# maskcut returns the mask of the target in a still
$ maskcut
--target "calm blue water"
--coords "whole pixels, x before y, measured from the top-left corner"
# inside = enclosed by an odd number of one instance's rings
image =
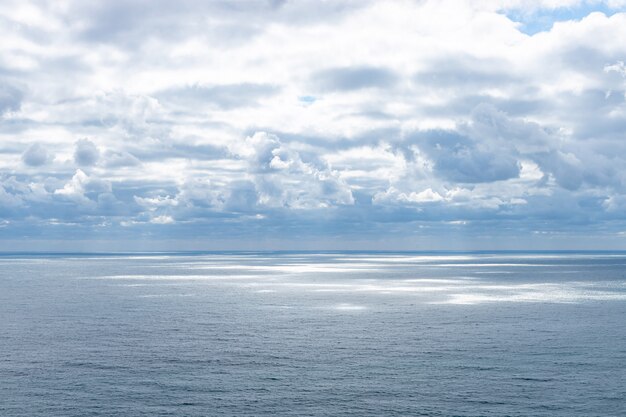
[[[60,255],[0,255],[0,416],[260,416],[264,415],[323,416],[626,416],[626,254],[337,254],[254,253],[250,254]]]

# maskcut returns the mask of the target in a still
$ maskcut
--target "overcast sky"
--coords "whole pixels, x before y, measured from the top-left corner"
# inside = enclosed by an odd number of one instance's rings
[[[297,0],[288,1],[82,0],[45,1],[3,0],[0,9],[0,250],[259,249],[413,249],[626,248],[626,1],[524,0],[431,1]]]

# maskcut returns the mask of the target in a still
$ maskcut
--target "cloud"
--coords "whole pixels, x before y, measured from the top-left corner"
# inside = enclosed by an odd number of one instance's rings
[[[428,155],[433,159],[435,170],[446,179],[454,182],[469,183],[491,182],[505,180],[517,177],[519,173],[519,167],[516,160],[512,155],[502,154],[486,149],[482,149],[466,137],[444,132],[437,132],[428,138],[428,143],[423,148]]]
[[[390,88],[397,82],[398,78],[391,70],[383,68],[362,66],[362,67],[330,68],[318,72],[313,75],[312,84],[322,91],[350,91],[371,88]]]
[[[287,145],[283,144],[277,136],[263,132],[256,132],[254,135],[247,137],[242,147],[235,151],[248,162],[248,170],[253,176],[253,180],[258,197],[258,201],[261,205],[273,207],[283,207],[297,209],[326,208],[338,205],[350,205],[354,203],[354,199],[348,186],[338,176],[326,166],[317,166],[313,161],[305,162],[299,152]]]
[[[225,109],[231,109],[241,107],[258,105],[260,99],[274,95],[280,90],[276,85],[248,83],[226,85],[206,86],[195,85],[179,88],[175,88],[166,90],[157,94],[156,97],[167,103],[186,108],[190,106],[207,106]]]
[[[166,224],[170,224],[174,223],[174,219],[170,216],[165,215],[161,215],[153,218],[150,221],[150,223],[157,224],[165,225]]]
[[[140,165],[141,161],[132,154],[128,152],[124,151],[119,152],[115,151],[107,150],[104,155],[103,158],[107,167],[115,168],[118,167],[131,167],[135,166]]]
[[[161,195],[152,198],[148,197],[139,197],[135,196],[134,199],[140,206],[146,207],[150,210],[155,210],[161,207],[174,207],[178,205],[178,200],[170,197],[171,196],[159,196]]]
[[[626,79],[625,75],[626,15],[620,2],[572,0],[396,1],[300,1],[220,2],[114,1],[91,3],[69,0],[60,7],[38,1],[0,3],[1,26],[0,65],[0,210],[4,220],[0,236],[64,236],[88,238],[106,235],[122,241],[145,235],[153,239],[185,239],[191,236],[259,242],[264,235],[290,241],[316,236],[318,242],[348,240],[413,242],[440,239],[462,227],[469,237],[519,236],[534,239],[553,235],[541,232],[578,233],[600,241],[615,230],[626,230],[622,199],[626,192]]]
[[[100,156],[100,152],[96,146],[93,142],[87,139],[81,139],[76,142],[75,147],[74,156],[74,160],[78,165],[83,166],[91,166],[97,163]]]
[[[49,161],[49,155],[45,147],[39,144],[33,144],[27,148],[22,155],[22,161],[27,165],[32,167],[36,167],[44,165]]]
[[[604,66],[604,71],[608,73],[613,72],[615,72],[622,75],[622,76],[626,77],[626,66],[623,61],[617,61],[616,63],[608,65],[608,64]]]
[[[165,0],[149,1],[142,0],[131,3],[118,0],[114,0],[99,4],[87,4],[77,1],[70,1],[63,10],[67,16],[81,17],[81,24],[80,38],[93,43],[120,43],[131,40],[129,47],[144,36],[152,36],[159,40],[172,39],[179,41],[190,34],[205,36],[210,39],[225,42],[230,45],[247,41],[262,32],[260,28],[273,22],[284,25],[310,25],[320,22],[334,22],[367,5],[368,1],[340,0],[322,3],[311,0],[297,1],[246,1],[235,4],[223,1],[201,2],[186,0],[179,1],[175,6]]]
[[[65,184],[63,188],[58,189],[54,191],[55,195],[65,196],[80,201],[87,202],[89,194],[96,195],[102,193],[111,192],[111,185],[106,181],[90,177],[81,170],[77,169],[74,175],[69,182]]]
[[[18,195],[9,191],[3,183],[0,187],[0,209],[3,214],[5,210],[14,208],[19,207],[23,204],[23,199]]]
[[[15,87],[0,81],[0,116],[10,111],[15,111],[19,110],[24,96],[23,92]]]
[[[475,94],[480,90],[491,88],[504,87],[523,81],[518,76],[505,70],[511,64],[504,59],[486,58],[481,59],[471,56],[465,56],[461,55],[435,61],[426,68],[419,71],[414,75],[413,80],[418,86],[427,89],[435,88],[444,90],[449,89]]]
[[[515,178],[519,175],[519,151],[516,146],[516,139],[520,132],[528,133],[528,129],[520,129],[502,113],[488,105],[479,105],[473,110],[470,122],[466,124],[461,124],[457,130],[446,131],[440,130],[421,132],[411,138],[412,142],[432,160],[434,170],[444,178],[450,181],[464,183],[474,183],[500,181]],[[533,140],[531,136],[525,136],[529,146]]]
[[[400,191],[392,186],[383,192],[379,192],[374,195],[372,199],[374,203],[381,204],[387,204],[389,203],[393,204],[397,202],[406,203],[418,203],[416,204],[427,203],[440,202],[445,200],[445,197],[430,188],[428,188],[419,192],[411,192],[408,194]]]

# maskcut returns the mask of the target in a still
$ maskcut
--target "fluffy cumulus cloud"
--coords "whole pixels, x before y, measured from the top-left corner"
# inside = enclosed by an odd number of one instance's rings
[[[25,164],[34,167],[43,165],[47,162],[49,158],[47,150],[39,144],[30,145],[22,155],[22,159]]]
[[[99,151],[95,144],[87,139],[82,139],[78,141],[77,140],[74,155],[74,159],[76,164],[83,166],[89,166],[93,165],[98,161],[99,157]]]
[[[568,247],[582,236],[590,247],[626,248],[626,18],[626,2],[613,0],[355,1],[256,1],[236,3],[183,1],[64,1],[7,1],[0,4],[0,214],[0,240],[7,249],[17,240],[47,242],[48,247],[68,242],[158,242],[171,249],[188,240],[192,248],[285,247],[344,247],[397,248]]]
[[[244,140],[236,152],[247,162],[247,170],[254,184],[259,203],[266,206],[299,209],[328,208],[339,205],[352,205],[354,201],[351,191],[347,184],[339,178],[337,173],[332,171],[324,164],[318,164],[304,161],[297,150],[288,145],[282,144],[279,138],[265,132],[258,132]]]

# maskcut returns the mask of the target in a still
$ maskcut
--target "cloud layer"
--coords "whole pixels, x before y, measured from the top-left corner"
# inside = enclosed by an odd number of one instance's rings
[[[16,241],[113,241],[193,241],[202,249],[205,242],[229,242],[230,247],[304,247],[303,242],[323,247],[419,248],[528,246],[563,247],[584,236],[580,246],[626,248],[626,5],[619,1],[354,1],[180,2],[176,6],[166,1],[51,2],[6,0],[0,7],[0,234],[6,248]]]

